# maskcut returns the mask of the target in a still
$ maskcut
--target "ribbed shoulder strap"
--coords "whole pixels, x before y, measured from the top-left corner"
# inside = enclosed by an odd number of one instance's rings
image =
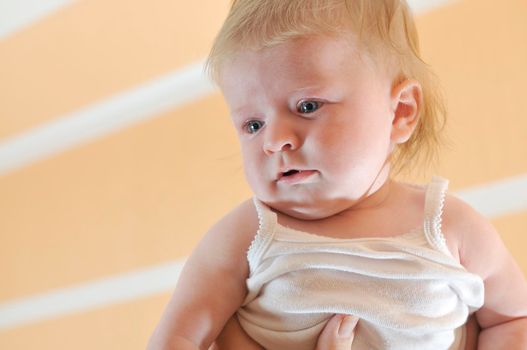
[[[438,176],[433,176],[431,181],[427,186],[425,198],[425,218],[424,229],[427,240],[433,247],[450,256],[451,254],[446,243],[446,240],[441,230],[441,222],[444,202],[449,182],[448,180]]]
[[[255,197],[253,197],[253,202],[258,215],[259,227],[257,232],[248,250],[247,255],[248,262],[249,262],[250,271],[251,275],[259,264],[262,257],[274,236],[277,219],[276,215],[270,208]]]

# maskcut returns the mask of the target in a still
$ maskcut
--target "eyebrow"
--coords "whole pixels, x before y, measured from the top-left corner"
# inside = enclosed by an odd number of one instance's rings
[[[243,114],[244,110],[248,108],[245,106],[241,107],[240,107],[234,110],[231,110],[231,115],[234,116],[238,115]]]
[[[298,92],[306,90],[324,90],[324,87],[323,87],[319,85],[312,85],[304,87],[303,87],[292,90],[291,92]]]
[[[249,117],[250,116],[255,115],[255,113],[249,112],[249,107],[245,106],[238,108],[235,110],[231,110],[230,115],[231,118],[234,119],[244,119]]]

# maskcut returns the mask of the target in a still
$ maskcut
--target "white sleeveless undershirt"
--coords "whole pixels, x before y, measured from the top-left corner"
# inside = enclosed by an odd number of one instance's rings
[[[254,202],[259,218],[259,229],[247,253],[251,273],[247,281],[248,295],[237,313],[241,326],[253,338],[268,350],[314,350],[319,334],[333,314],[350,314],[360,317],[352,349],[431,350],[464,349],[466,319],[484,304],[484,283],[479,276],[470,273],[452,257],[441,230],[441,217],[448,181],[435,175],[426,188],[425,219],[422,226],[401,236],[345,239],[326,237],[292,229],[279,224],[275,212],[255,198]]]

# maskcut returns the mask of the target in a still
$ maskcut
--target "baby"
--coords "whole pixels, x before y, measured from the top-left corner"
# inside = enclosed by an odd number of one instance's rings
[[[250,340],[254,349],[315,349],[320,333],[336,313],[358,317],[352,349],[464,349],[477,344],[478,349],[527,349],[527,282],[491,224],[461,200],[446,193],[448,181],[435,175],[425,187],[394,181],[393,176],[421,161],[430,161],[439,144],[444,115],[440,95],[428,66],[421,60],[415,24],[404,0],[236,0],[217,38],[208,60],[209,72],[225,96],[241,145],[245,174],[255,197],[240,204],[210,229],[188,260],[174,294],[150,342],[150,349],[206,349],[218,339],[219,349],[235,348],[236,338]],[[481,330],[477,340],[470,343],[466,325],[470,315]]]

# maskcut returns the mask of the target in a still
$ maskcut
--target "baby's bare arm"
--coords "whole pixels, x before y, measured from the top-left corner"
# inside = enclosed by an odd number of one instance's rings
[[[246,294],[245,281],[249,274],[246,254],[247,250],[258,228],[257,214],[251,201],[247,201],[235,209],[224,218],[211,228],[195,249],[185,265],[179,279],[174,293],[163,314],[162,318],[151,337],[148,346],[148,350],[195,349],[206,350],[220,333],[226,323],[242,303]]]
[[[527,349],[527,286],[527,282],[521,270],[505,246],[496,230],[488,220],[457,198],[449,197],[445,205],[445,210],[455,213],[449,221],[451,225],[455,226],[455,231],[459,233],[459,252],[461,263],[469,271],[482,277],[485,287],[485,298],[483,307],[475,314],[481,330],[478,340],[478,350],[490,349],[495,350],[505,349],[509,350],[520,349]]]

